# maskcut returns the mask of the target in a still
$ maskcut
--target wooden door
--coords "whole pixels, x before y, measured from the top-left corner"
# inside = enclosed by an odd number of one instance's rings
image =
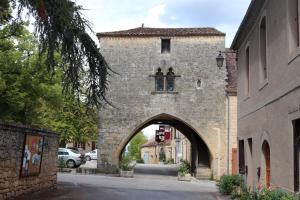
[[[268,142],[265,141],[263,144],[263,152],[265,159],[265,165],[266,169],[265,174],[266,183],[266,187],[269,188],[270,186],[271,171],[270,164],[270,148]]]
[[[237,148],[232,148],[232,175],[237,175],[238,171],[237,160]]]

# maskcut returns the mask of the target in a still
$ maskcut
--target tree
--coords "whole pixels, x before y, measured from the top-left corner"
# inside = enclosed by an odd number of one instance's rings
[[[75,94],[78,99],[82,98],[86,98],[87,105],[91,107],[95,106],[99,107],[106,101],[105,95],[107,88],[107,77],[109,68],[105,60],[101,54],[95,42],[92,40],[87,31],[91,30],[89,23],[81,14],[82,7],[77,5],[72,0],[0,0],[0,30],[4,30],[5,24],[10,24],[11,29],[3,38],[12,36],[16,33],[20,23],[22,23],[22,19],[23,13],[30,15],[35,19],[35,33],[38,39],[39,45],[39,51],[40,59],[42,55],[46,57],[46,65],[49,72],[54,73],[58,67],[63,71],[63,92]],[[11,14],[13,9],[18,11],[18,17],[14,19]],[[55,57],[56,52],[61,55],[61,59],[58,63]],[[39,71],[41,65],[37,65]]]
[[[61,88],[60,83],[61,79],[58,72],[55,77],[50,75],[44,67],[37,71],[35,65],[39,57],[34,54],[37,50],[36,42],[28,31],[23,27],[18,30],[15,34],[15,36],[0,40],[0,46],[3,47],[0,53],[0,119],[7,121],[13,121],[20,122],[24,124],[33,125],[39,124],[38,119],[44,114],[38,111],[42,108],[46,106],[50,109],[58,107],[61,99]],[[0,37],[7,34],[7,33],[11,26],[8,26],[1,30],[0,31]]]
[[[20,122],[24,124],[46,128],[57,132],[61,134],[60,140],[66,142],[85,142],[89,139],[96,139],[98,132],[98,114],[96,108],[87,108],[84,101],[79,101],[73,93],[66,93],[62,94],[61,79],[62,81],[62,70],[57,68],[54,75],[47,73],[45,58],[37,56],[37,42],[32,35],[25,28],[21,26],[14,36],[0,40],[0,44],[3,48],[0,51],[0,119],[4,121]],[[7,34],[7,31],[11,28],[8,24],[5,29],[0,30],[0,37]],[[39,70],[35,67],[38,61],[41,66]],[[56,54],[54,59],[58,60],[61,58]]]
[[[145,136],[142,132],[140,132],[136,134],[129,143],[128,150],[128,156],[133,160],[137,160],[141,159],[141,146],[146,143],[147,140]]]

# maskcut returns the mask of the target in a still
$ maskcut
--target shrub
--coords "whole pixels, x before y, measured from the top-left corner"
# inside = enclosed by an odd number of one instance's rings
[[[132,165],[131,162],[131,161],[128,156],[124,156],[124,158],[123,156],[120,162],[120,166],[119,166],[121,170],[126,171],[131,171],[134,167],[133,163]]]
[[[221,194],[226,195],[231,195],[231,199],[234,200],[294,200],[293,196],[289,194],[289,193],[282,189],[268,189],[264,188],[258,191],[251,191],[247,189],[241,177],[239,176],[223,176],[218,184],[218,187]]]
[[[190,164],[187,162],[189,161],[181,160],[180,163],[178,170],[178,172],[180,176],[184,176],[184,175],[189,173],[190,171]]]
[[[273,190],[266,189],[262,189],[259,195],[259,200],[293,200],[293,197],[290,195],[285,191],[281,189],[271,189]]]
[[[58,167],[61,172],[62,170],[65,166],[65,162],[63,158],[61,157],[59,158],[58,159]]]
[[[240,176],[236,175],[226,175],[222,176],[218,184],[217,185],[219,190],[221,194],[226,195],[230,195],[232,194],[234,190],[238,189],[240,186],[240,190],[241,189],[243,182],[242,178]]]

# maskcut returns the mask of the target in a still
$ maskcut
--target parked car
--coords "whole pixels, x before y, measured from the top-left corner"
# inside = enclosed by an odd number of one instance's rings
[[[64,148],[59,148],[58,151],[58,159],[63,159],[65,163],[65,164],[68,168],[72,168],[77,167],[84,163],[84,158],[80,152],[72,149]]]
[[[68,149],[72,149],[76,151],[79,151],[80,152],[78,148],[76,147],[65,147]]]
[[[97,158],[97,149],[96,149],[94,150],[93,150],[85,154],[85,159],[88,161],[92,160],[96,160]]]

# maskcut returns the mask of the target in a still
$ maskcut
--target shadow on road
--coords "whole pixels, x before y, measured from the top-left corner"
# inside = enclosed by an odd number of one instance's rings
[[[143,175],[152,175],[169,176],[177,176],[178,170],[177,166],[175,165],[168,165],[150,164],[137,164],[134,169],[134,174]]]

